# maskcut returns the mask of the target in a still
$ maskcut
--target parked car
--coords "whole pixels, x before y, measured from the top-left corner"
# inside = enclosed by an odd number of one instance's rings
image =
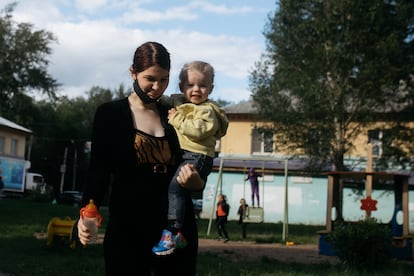
[[[69,191],[64,191],[57,196],[56,200],[58,204],[66,204],[76,206],[80,206],[80,205],[82,202],[82,192],[78,191],[67,190]]]
[[[200,218],[200,214],[202,210],[202,201],[203,203],[202,199],[195,199],[193,198],[192,200],[193,204],[194,214],[197,220],[198,219]]]

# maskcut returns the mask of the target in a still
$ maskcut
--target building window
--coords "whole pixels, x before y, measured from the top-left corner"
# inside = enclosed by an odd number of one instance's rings
[[[5,138],[4,136],[0,136],[0,154],[4,154],[5,152]]]
[[[371,143],[372,145],[372,156],[375,158],[381,158],[381,157],[383,153],[383,131],[378,129],[373,129],[375,130],[369,130],[368,133],[368,143]]]
[[[259,129],[257,128],[252,130],[252,154],[272,154],[273,152],[274,143],[273,138],[273,130],[269,129]]]
[[[11,147],[10,154],[13,156],[17,156],[18,154],[18,140],[16,139],[12,139],[11,143]]]

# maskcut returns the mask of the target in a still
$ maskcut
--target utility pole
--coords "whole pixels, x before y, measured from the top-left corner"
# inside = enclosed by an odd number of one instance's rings
[[[63,191],[64,183],[64,178],[66,170],[66,162],[68,149],[66,146],[65,148],[63,162],[63,163],[60,167],[61,176],[60,189],[60,193],[64,192]]]
[[[287,179],[288,171],[288,161],[289,160],[285,159],[285,184],[284,203],[284,218],[283,225],[282,240],[285,242],[287,242],[288,234],[288,177]]]
[[[72,141],[73,146],[74,150],[74,154],[73,167],[73,175],[72,186],[72,190],[74,191],[76,187],[76,171],[77,155],[77,150],[76,145],[73,139]]]

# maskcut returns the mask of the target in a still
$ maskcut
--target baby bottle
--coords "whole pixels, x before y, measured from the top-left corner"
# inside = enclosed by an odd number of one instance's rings
[[[98,211],[96,206],[94,203],[93,199],[90,199],[90,202],[84,207],[80,209],[80,217],[82,220],[83,224],[87,227],[89,231],[91,236],[90,243],[95,243],[97,239],[97,232],[98,228],[101,224],[102,220],[102,218]]]

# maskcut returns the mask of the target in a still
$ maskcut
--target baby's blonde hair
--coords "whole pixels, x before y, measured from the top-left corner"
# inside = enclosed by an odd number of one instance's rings
[[[215,72],[214,74],[214,69],[209,63],[202,61],[193,61],[183,65],[179,75],[179,83],[180,89],[182,84],[184,84],[187,80],[187,74],[189,70],[195,70],[204,74],[207,76],[211,83],[212,86],[214,82],[214,78]]]

